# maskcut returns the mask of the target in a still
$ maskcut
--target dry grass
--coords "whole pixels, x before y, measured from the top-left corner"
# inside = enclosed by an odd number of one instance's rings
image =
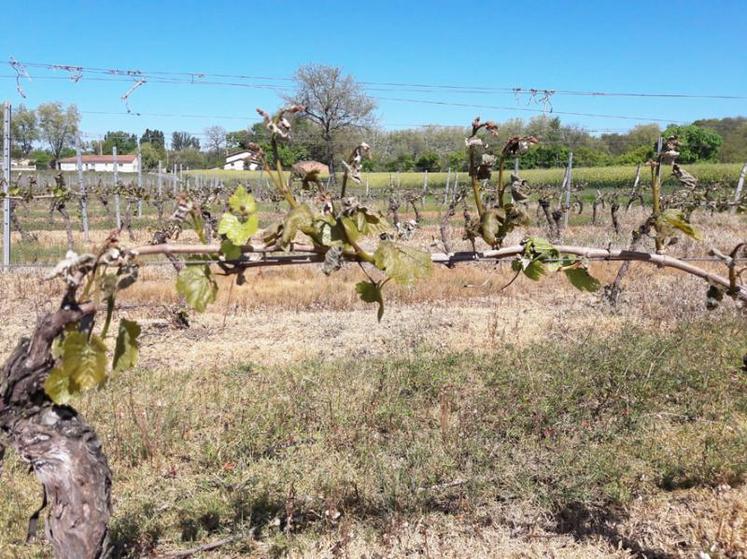
[[[357,301],[353,287],[361,274],[352,266],[326,279],[315,266],[250,272],[247,285],[230,289],[222,277],[219,300],[186,331],[171,327],[164,306],[176,304],[170,268],[143,268],[140,282],[122,295],[123,315],[144,323],[140,367],[113,378],[105,390],[82,397],[76,404],[99,431],[114,472],[115,538],[121,555],[139,556],[185,548],[257,527],[256,539],[228,545],[205,557],[384,557],[692,557],[705,550],[715,557],[745,557],[747,489],[741,483],[747,447],[747,387],[737,361],[747,349],[747,322],[731,301],[712,314],[704,311],[704,285],[693,278],[636,263],[627,278],[624,304],[612,310],[596,296],[576,292],[561,278],[550,277],[537,284],[524,278],[498,293],[511,276],[507,265],[442,268],[412,289],[387,285],[385,318],[377,324],[374,309]],[[0,359],[60,295],[59,285],[40,281],[41,270],[0,277]],[[11,452],[0,484],[0,557],[49,557],[45,545],[21,546],[27,516],[38,504],[39,488]],[[718,222],[702,223],[707,242],[676,245],[677,254],[704,254],[709,242],[725,249],[746,235],[743,218],[718,215]],[[570,230],[569,243],[625,246],[628,239],[604,228],[580,225]],[[592,272],[606,282],[614,276],[617,264],[595,264]],[[414,242],[428,248],[436,229],[423,229]],[[50,246],[64,239],[64,233],[48,232],[42,241]],[[641,216],[624,216],[628,228]]]

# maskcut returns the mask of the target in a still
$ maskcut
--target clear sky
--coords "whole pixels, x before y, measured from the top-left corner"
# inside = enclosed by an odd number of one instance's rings
[[[256,106],[273,109],[280,104],[279,92],[292,86],[287,80],[299,65],[312,62],[340,66],[368,85],[369,93],[378,98],[378,117],[385,128],[399,128],[428,123],[465,125],[477,114],[486,119],[530,118],[543,104],[507,91],[461,91],[448,87],[415,88],[381,83],[491,88],[521,88],[614,92],[671,93],[747,96],[747,0],[658,2],[618,1],[447,2],[443,1],[280,1],[274,2],[204,1],[4,0],[0,49],[2,98],[32,107],[52,99],[77,104],[83,115],[82,130],[94,134],[120,129],[141,133],[145,127],[198,132],[216,123],[232,131],[251,124]],[[596,131],[622,130],[655,117],[668,122],[747,114],[747,99],[732,100],[581,96],[554,94],[550,102],[555,113],[570,112],[637,117],[629,120],[602,116],[559,115],[564,122],[579,124]],[[70,73],[27,67],[33,81],[22,79],[25,101],[17,91],[10,56],[19,61],[135,70],[260,76],[274,80],[196,77],[195,82],[227,82],[261,85],[265,88],[149,81],[132,93],[128,105],[143,116],[128,115],[121,97],[134,82],[126,76],[116,80],[84,71],[78,83],[64,77]]]

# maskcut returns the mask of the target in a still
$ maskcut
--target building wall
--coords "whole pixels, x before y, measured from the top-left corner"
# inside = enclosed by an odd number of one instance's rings
[[[87,163],[83,162],[83,171],[108,172],[113,173],[114,169],[113,163]],[[133,162],[118,163],[118,172],[123,173],[137,173],[137,159]],[[60,171],[77,171],[77,163],[71,163],[61,162],[58,164]]]
[[[222,167],[226,170],[243,170],[244,168],[244,161],[242,160],[235,160],[237,161],[228,162]]]

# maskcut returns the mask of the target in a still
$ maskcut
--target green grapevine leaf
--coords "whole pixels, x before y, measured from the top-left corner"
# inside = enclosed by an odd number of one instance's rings
[[[221,242],[221,248],[220,250],[226,260],[236,260],[240,258],[242,253],[241,248],[233,243],[228,239],[226,239]]]
[[[378,303],[377,319],[380,323],[384,313],[384,303],[382,293],[381,285],[377,283],[368,281],[361,281],[356,284],[356,291],[359,295],[362,301],[368,303]]]
[[[360,239],[361,233],[357,227],[357,223],[352,218],[348,217],[342,217],[340,221],[349,241],[355,243]]]
[[[378,215],[371,212],[366,208],[360,207],[354,213],[348,216],[343,216],[340,220],[348,236],[352,242],[356,242],[362,236],[376,235],[385,231],[388,225],[386,221]]]
[[[59,368],[55,367],[50,372],[47,378],[44,382],[44,388],[45,392],[54,403],[59,405],[63,405],[67,403],[71,400],[72,396],[70,385],[70,377],[64,371]]]
[[[584,267],[576,267],[574,268],[570,268],[563,270],[566,276],[573,286],[582,291],[594,292],[600,288],[600,282],[595,278],[589,274],[588,270]]]
[[[211,274],[209,266],[205,264],[193,265],[188,265],[179,273],[176,285],[177,291],[180,295],[184,296],[187,302],[191,307],[199,312],[203,312],[207,305],[215,301],[217,295],[218,287]]]
[[[431,259],[429,254],[415,248],[395,243],[391,241],[382,241],[379,245],[374,254],[375,263],[376,267],[383,271],[396,282],[406,285],[412,284],[417,279],[427,276],[431,270]]]
[[[250,214],[254,214],[257,210],[256,203],[252,195],[248,193],[243,185],[239,185],[232,195],[228,198],[228,204],[231,210],[236,214],[247,216]]]
[[[141,332],[141,327],[135,322],[124,319],[120,321],[113,359],[113,371],[119,371],[134,367],[137,363],[139,346],[137,339]]]
[[[74,332],[67,335],[64,342],[63,355],[63,371],[67,372],[70,378],[70,386],[74,392],[84,391],[99,386],[106,380],[107,371],[106,345],[97,335],[91,335],[90,340],[84,332]]]
[[[243,222],[236,216],[230,213],[224,213],[220,220],[218,228],[219,234],[224,235],[234,244],[238,246],[242,246],[246,244],[250,238],[258,230],[258,218],[256,214],[252,214]]]
[[[73,395],[99,386],[104,383],[107,377],[107,369],[106,346],[99,336],[93,335],[89,338],[86,333],[77,331],[67,331],[58,351],[60,361],[60,366],[53,368],[44,383],[45,392],[55,403],[62,404],[68,401]]]
[[[207,244],[207,239],[205,234],[204,225],[204,220],[202,216],[193,210],[192,215],[193,226],[196,233],[201,243]]]
[[[299,230],[306,227],[310,227],[313,223],[314,217],[310,208],[305,204],[300,204],[291,210],[286,217],[283,228],[281,240],[281,246],[288,246],[293,240]]]
[[[555,248],[550,241],[544,238],[540,237],[529,237],[525,243],[525,247],[530,251],[538,253],[547,253],[551,252],[555,250]]]
[[[689,236],[697,240],[702,240],[702,233],[689,222],[681,210],[673,209],[668,209],[661,214],[660,219]]]
[[[530,279],[535,281],[539,281],[546,272],[544,264],[538,259],[532,260],[523,267],[523,273]]]

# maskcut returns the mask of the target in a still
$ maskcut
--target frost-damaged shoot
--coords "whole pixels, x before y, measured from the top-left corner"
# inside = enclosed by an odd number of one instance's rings
[[[317,176],[304,177],[304,189],[317,188],[310,198],[298,199],[277,157],[280,143],[292,141],[293,117],[305,109],[295,104],[273,115],[258,109],[270,134],[271,161],[258,145],[249,145],[255,161],[261,165],[288,206],[283,218],[261,230],[257,204],[250,191],[240,185],[227,199],[224,213],[215,221],[203,206],[220,192],[180,194],[172,216],[153,236],[150,244],[129,248],[120,244],[120,231],[113,231],[94,253],[79,255],[70,251],[49,276],[63,280],[66,289],[59,309],[42,317],[31,337],[21,340],[5,364],[0,379],[0,459],[6,439],[30,465],[44,487],[49,509],[46,530],[57,557],[103,557],[108,552],[108,524],[111,512],[111,474],[95,433],[68,403],[79,393],[105,385],[110,374],[137,365],[141,329],[136,322],[122,318],[114,327],[117,294],[137,281],[140,259],[158,254],[169,258],[177,271],[176,290],[190,307],[201,312],[216,299],[218,288],[214,273],[236,277],[236,283],[246,282],[245,271],[255,267],[317,263],[325,274],[332,274],[348,262],[360,267],[364,277],[354,288],[362,301],[377,305],[378,320],[384,315],[384,286],[390,281],[409,286],[430,273],[433,263],[454,267],[457,263],[512,261],[513,281],[522,274],[534,281],[551,272],[561,272],[581,291],[597,291],[601,284],[587,272],[589,260],[642,261],[692,274],[709,282],[709,305],[727,296],[747,302],[747,290],[740,284],[743,271],[735,266],[746,245],[741,244],[727,255],[714,251],[729,269],[727,278],[658,252],[671,243],[675,229],[696,238],[700,236],[688,221],[690,196],[662,198],[658,193],[660,166],[673,163],[674,140],[669,141],[656,162],[651,163],[655,206],[640,235],[655,232],[657,253],[558,245],[534,236],[515,246],[502,246],[508,234],[529,221],[521,205],[530,187],[517,175],[504,183],[503,170],[505,159],[524,152],[540,141],[532,136],[509,138],[495,154],[477,133],[496,135],[496,125],[476,118],[466,142],[476,218],[466,215],[465,238],[471,242],[473,251],[430,253],[396,241],[384,216],[344,193],[348,179],[359,183],[362,161],[371,151],[365,142],[356,147],[345,162],[341,197],[328,192]],[[194,229],[200,243],[175,245],[185,225]],[[698,185],[680,168],[677,175],[687,190],[695,193]],[[489,186],[494,166],[498,166],[497,186]],[[476,250],[480,240],[487,244],[487,250]]]

